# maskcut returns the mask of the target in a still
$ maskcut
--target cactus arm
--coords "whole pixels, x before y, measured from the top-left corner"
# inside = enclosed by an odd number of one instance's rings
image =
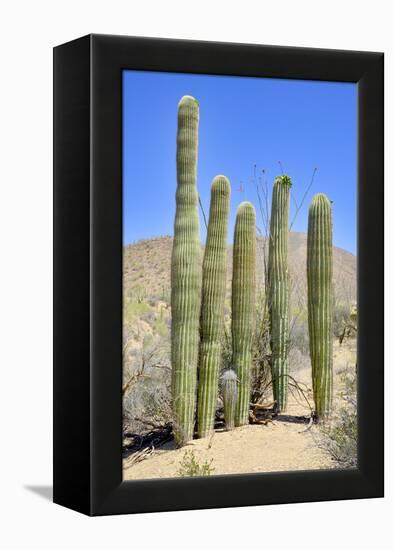
[[[185,96],[179,101],[178,112],[177,151],[176,159],[177,167],[176,211],[171,266],[171,303],[172,319],[171,342],[172,380],[172,399],[175,441],[178,446],[182,445],[193,438],[196,394],[199,336],[199,324],[201,292],[200,242],[198,208],[198,197],[196,181],[198,141],[199,108],[196,100],[189,96]]]
[[[221,346],[224,318],[224,308],[226,289],[227,239],[230,193],[230,184],[226,176],[216,176],[213,181],[211,191],[211,197],[207,238],[203,263],[201,323],[200,324],[200,338],[198,396],[198,437],[208,437],[214,430],[214,425],[218,388],[221,354]]]
[[[235,421],[237,427],[248,423],[251,386],[251,352],[255,318],[255,278],[256,260],[255,256],[256,242],[256,219],[255,210],[252,204],[248,202],[244,202],[239,205],[236,218],[233,251],[232,305],[232,329],[233,363],[239,381],[238,386],[238,395],[236,408]]]

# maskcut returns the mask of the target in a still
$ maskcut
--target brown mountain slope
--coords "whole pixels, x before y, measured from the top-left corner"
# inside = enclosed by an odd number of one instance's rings
[[[125,246],[123,250],[124,290],[125,295],[136,300],[152,297],[159,298],[169,303],[170,289],[170,273],[172,242],[172,237],[164,236],[141,241]],[[348,303],[356,301],[356,257],[350,253],[334,246],[333,253],[333,273],[336,301]],[[291,232],[289,236],[289,254],[290,274],[292,282],[292,293],[304,296],[306,291],[306,271],[307,237],[305,233]],[[264,240],[258,237],[257,280],[261,287],[263,283],[263,260]],[[228,272],[227,277],[229,290],[232,273],[232,247],[228,246]]]

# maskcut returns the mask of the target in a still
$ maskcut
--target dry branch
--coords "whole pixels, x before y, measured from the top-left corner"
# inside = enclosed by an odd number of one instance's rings
[[[163,426],[155,427],[150,431],[143,434],[139,434],[128,432],[123,432],[123,438],[131,440],[128,444],[123,444],[123,455],[127,455],[138,452],[148,448],[152,449],[157,448],[173,439],[172,423],[169,423]]]

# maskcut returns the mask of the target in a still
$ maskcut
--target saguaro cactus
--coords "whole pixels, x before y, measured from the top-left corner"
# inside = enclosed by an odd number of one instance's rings
[[[238,379],[238,396],[235,417],[235,426],[240,426],[248,423],[251,385],[251,354],[252,342],[255,319],[255,278],[256,260],[255,256],[256,244],[256,218],[254,206],[248,202],[244,202],[239,205],[236,218],[233,251],[232,305],[232,341],[233,363]]]
[[[198,437],[205,437],[214,431],[214,425],[221,354],[221,346],[224,318],[224,305],[226,289],[227,241],[227,234],[230,194],[230,183],[226,177],[221,175],[215,177],[212,183],[209,219],[206,244],[203,263],[202,280],[202,301],[200,331],[199,372],[198,389]]]
[[[222,386],[222,392],[224,408],[224,414],[225,426],[227,430],[232,430],[235,425],[235,414],[237,399],[238,391],[237,387],[238,381],[235,371],[231,370],[226,370],[223,375],[221,384]]]
[[[286,174],[276,178],[274,183],[272,201],[270,229],[268,269],[268,297],[270,317],[272,360],[271,364],[273,393],[277,410],[281,411],[285,410],[287,404],[288,384],[288,357],[289,315],[288,248],[288,222],[291,180]]]
[[[328,417],[331,408],[333,384],[332,369],[332,347],[333,343],[332,330],[332,213],[330,200],[322,192],[314,196],[309,209],[307,248],[308,313],[310,353],[312,368],[312,379],[316,417],[323,419]]]
[[[175,441],[178,446],[182,445],[193,438],[196,393],[199,335],[199,327],[202,275],[200,261],[200,242],[198,208],[198,196],[196,182],[199,112],[198,102],[192,97],[185,96],[179,101],[178,112],[177,149],[177,177],[176,210],[171,270],[171,299],[172,319],[171,342],[172,376],[172,395]]]

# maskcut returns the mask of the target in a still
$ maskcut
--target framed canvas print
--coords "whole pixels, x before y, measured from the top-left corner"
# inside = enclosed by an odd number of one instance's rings
[[[90,515],[97,515],[375,497],[383,497],[383,54],[377,53],[96,35],[90,35],[54,48],[54,502]]]

